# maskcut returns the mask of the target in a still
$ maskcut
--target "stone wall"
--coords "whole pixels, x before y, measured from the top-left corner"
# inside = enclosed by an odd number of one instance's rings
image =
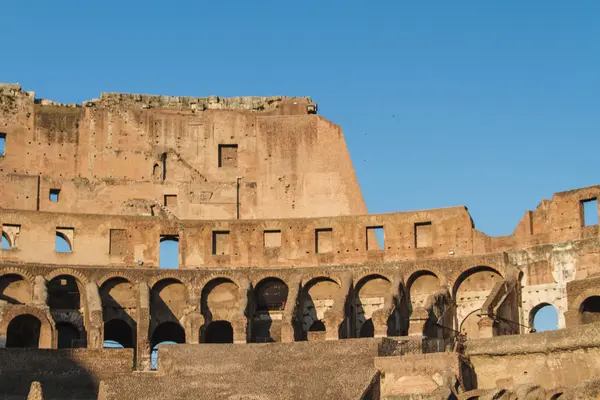
[[[40,382],[46,398],[96,398],[99,382],[103,379],[109,379],[119,376],[130,376],[133,370],[133,353],[131,349],[83,349],[61,350],[27,349],[0,349],[0,399],[4,396],[14,396],[18,398],[26,398],[32,381]]]

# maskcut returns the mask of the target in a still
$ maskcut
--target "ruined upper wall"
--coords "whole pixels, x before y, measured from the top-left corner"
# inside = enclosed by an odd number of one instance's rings
[[[146,214],[153,207],[167,206],[174,216],[187,219],[286,218],[363,214],[366,209],[341,129],[316,114],[316,105],[308,98],[269,97],[203,98],[119,94],[102,94],[101,99],[85,102],[83,106],[58,104],[50,101],[35,100],[32,93],[22,91],[15,85],[0,86],[0,132],[6,136],[6,152],[0,159],[0,191],[12,194],[0,198],[1,208],[78,213],[119,214],[139,215],[138,210],[132,211],[130,204],[144,205]],[[59,202],[49,202],[50,189],[61,190]]]

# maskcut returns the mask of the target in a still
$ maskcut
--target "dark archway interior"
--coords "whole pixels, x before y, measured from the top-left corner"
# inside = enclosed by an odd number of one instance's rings
[[[58,337],[58,349],[69,348],[74,348],[79,347],[78,343],[80,336],[78,329],[72,324],[63,322],[56,325]]]
[[[67,275],[62,275],[52,279],[47,285],[48,291],[48,304],[51,309],[57,309],[80,310],[80,294],[76,280],[74,277]]]
[[[600,296],[591,296],[584,301],[581,306],[581,311],[582,323],[586,324],[600,321]]]
[[[275,311],[284,309],[287,301],[288,293],[288,286],[281,280],[274,278],[268,278],[259,283],[256,288],[256,302],[258,311]]]
[[[208,325],[206,333],[206,343],[233,343],[233,329],[231,324],[227,321],[213,321]]]
[[[309,329],[310,332],[322,332],[326,331],[326,328],[323,322],[319,320],[318,320],[314,322]]]
[[[152,335],[151,344],[151,348],[154,348],[155,345],[162,342],[166,342],[185,343],[185,332],[183,328],[177,323],[169,321],[160,324],[154,331]]]
[[[39,344],[41,324],[40,320],[34,316],[27,314],[23,315],[20,315],[14,318],[9,324],[7,330],[7,337],[6,348],[38,348]]]
[[[374,327],[373,323],[371,319],[370,319],[366,321],[365,321],[361,327],[360,332],[360,337],[363,338],[370,337],[374,337]]]
[[[134,334],[132,329],[128,323],[122,320],[116,319],[108,321],[104,324],[104,341],[113,341],[118,343],[125,348],[135,348],[135,339]]]

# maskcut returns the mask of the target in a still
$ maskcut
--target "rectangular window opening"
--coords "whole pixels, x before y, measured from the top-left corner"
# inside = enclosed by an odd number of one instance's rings
[[[69,253],[73,251],[74,247],[74,229],[72,228],[56,227],[55,247],[55,251],[59,253]]]
[[[590,199],[581,201],[583,209],[583,214],[584,226],[593,226],[598,225],[599,221],[598,210],[598,202],[597,198]]]
[[[276,248],[280,248],[281,246],[281,230],[265,230],[263,235],[264,239],[264,247],[270,249]]]
[[[179,237],[176,235],[161,235],[160,238],[159,261],[159,268],[164,269],[177,269],[179,266]]]
[[[415,243],[415,248],[426,248],[432,246],[432,228],[431,230],[432,222],[422,222],[420,223],[415,223],[414,227]]]
[[[373,226],[366,228],[366,244],[367,250],[381,250],[385,249],[384,230],[384,226]]]
[[[219,144],[218,151],[218,167],[237,167],[238,163],[238,144]]]
[[[123,255],[126,253],[127,245],[127,231],[124,229],[110,229],[110,234],[109,253],[112,255]]]
[[[1,132],[0,133],[0,156],[4,156],[5,155],[6,147],[6,134]]]
[[[59,201],[59,197],[60,189],[50,189],[49,193],[49,197],[50,201],[54,202],[58,202]]]
[[[322,228],[315,230],[315,253],[320,254],[331,253],[333,250],[333,237],[332,228]]]
[[[212,236],[212,255],[230,255],[229,231],[213,231]]]
[[[176,208],[177,206],[177,195],[164,195],[164,206],[168,208]]]

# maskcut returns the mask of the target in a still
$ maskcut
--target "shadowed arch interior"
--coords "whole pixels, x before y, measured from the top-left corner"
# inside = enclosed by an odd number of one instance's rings
[[[583,301],[580,308],[581,318],[583,324],[586,324],[600,321],[600,296],[590,296]]]
[[[17,316],[11,320],[7,328],[7,333],[6,348],[39,348],[41,325],[41,321],[35,316],[27,314]]]
[[[227,321],[213,321],[208,325],[206,333],[206,343],[233,343],[233,329],[231,323]]]
[[[183,328],[180,324],[174,322],[168,321],[170,322],[164,322],[157,326],[152,335],[151,340],[151,348],[154,348],[154,346],[162,342],[173,342],[181,344],[185,342],[185,332]]]
[[[391,283],[389,279],[379,274],[374,274],[363,277],[356,285],[354,306],[355,310],[355,333],[356,337],[370,337],[374,336],[374,331],[375,327],[371,318],[377,311],[385,307],[385,299],[390,293],[391,289]],[[386,332],[390,330],[386,328]]]
[[[0,300],[6,301],[10,304],[25,304],[32,299],[31,284],[21,276],[17,274],[8,274],[0,277]]]
[[[129,324],[123,320],[119,319],[113,319],[104,323],[104,341],[111,341],[119,343],[122,347],[127,348],[135,348],[135,334],[133,330]]]
[[[58,349],[71,348],[75,348],[80,347],[78,341],[79,343],[80,335],[79,330],[72,324],[65,322],[61,322],[56,324],[56,328],[58,339]]]
[[[47,285],[48,293],[48,304],[51,309],[72,310],[79,310],[81,306],[80,301],[80,293],[77,281],[73,276],[67,275],[59,275],[49,281]]]
[[[288,286],[281,279],[275,278],[266,278],[259,282],[255,289],[256,299],[256,309],[259,311],[277,311],[284,310],[287,302],[288,292]]]

